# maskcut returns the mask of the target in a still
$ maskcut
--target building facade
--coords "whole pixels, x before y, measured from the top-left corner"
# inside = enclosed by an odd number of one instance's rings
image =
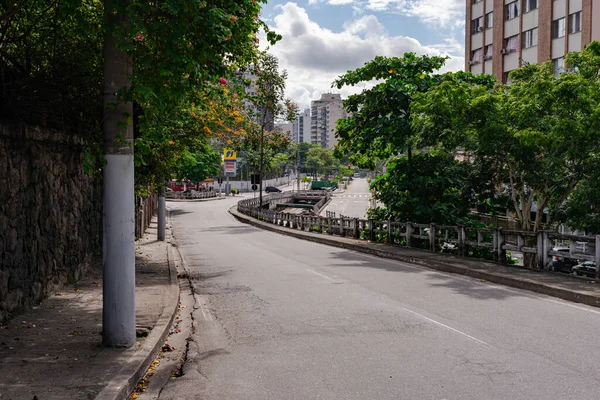
[[[564,57],[569,51],[580,50],[594,40],[600,40],[600,0],[467,0],[466,25],[466,61],[465,70],[476,74],[480,73],[493,74],[500,82],[509,83],[508,73],[526,63],[540,63],[552,60],[554,71],[557,75],[565,70]]]
[[[292,135],[292,140],[296,143],[310,142],[311,117],[310,113],[310,109],[305,109],[304,112],[298,114],[296,119],[293,124]]]
[[[294,123],[281,123],[275,125],[275,130],[279,130],[287,136],[291,140],[293,140],[293,129]]]
[[[310,119],[311,117],[310,132],[310,143],[317,144],[329,148],[333,148],[337,142],[337,137],[335,136],[336,128],[336,124],[339,119],[347,116],[343,106],[340,94],[326,93],[322,95],[320,100],[315,100],[311,102]]]

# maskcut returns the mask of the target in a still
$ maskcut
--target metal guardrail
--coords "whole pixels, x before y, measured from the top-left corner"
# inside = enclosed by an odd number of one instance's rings
[[[244,214],[262,221],[294,229],[369,240],[395,245],[420,248],[435,252],[440,251],[448,251],[464,257],[472,254],[474,249],[487,249],[488,254],[492,260],[507,263],[507,251],[517,251],[522,253],[535,255],[537,269],[552,270],[552,256],[570,257],[575,259],[595,261],[597,274],[600,267],[600,235],[592,236],[569,235],[543,231],[534,232],[514,230],[505,230],[501,228],[480,228],[460,226],[449,226],[432,224],[419,224],[410,222],[380,221],[369,219],[349,218],[344,216],[336,217],[336,213],[327,211],[326,216],[290,214],[276,211],[271,206],[267,209],[259,206],[259,199],[251,199],[238,202],[238,211]],[[553,244],[559,241],[567,241],[572,244],[569,254],[553,251]],[[586,243],[593,252],[580,253],[574,243]],[[264,200],[270,204],[274,201],[269,198]]]

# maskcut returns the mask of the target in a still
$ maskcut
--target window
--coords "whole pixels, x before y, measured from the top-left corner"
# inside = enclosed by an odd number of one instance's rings
[[[492,59],[493,53],[493,46],[491,43],[490,45],[486,45],[485,48],[484,60],[487,60]]]
[[[515,52],[519,50],[519,35],[515,35],[506,39],[505,40],[505,47],[506,53],[510,53]]]
[[[553,73],[556,75],[554,76],[559,76],[563,71],[564,73],[564,57],[560,57],[552,60],[553,66]]]
[[[510,20],[515,18],[519,16],[519,1],[515,1],[505,5],[505,8],[506,20]]]
[[[471,23],[471,34],[475,34],[481,32],[483,29],[483,17],[478,17],[480,18],[473,19]]]
[[[485,28],[488,29],[492,28],[493,26],[493,12],[492,12],[485,14]]]
[[[483,49],[481,48],[474,50],[471,53],[471,63],[474,64],[481,63],[483,59]]]
[[[512,82],[509,76],[510,72],[512,72],[513,71],[503,72],[503,83],[507,84],[511,84]]]
[[[566,32],[565,31],[565,18],[560,18],[560,19],[553,21],[552,30],[552,35],[553,39],[564,37]]]
[[[581,11],[577,12],[569,15],[569,32],[570,34],[580,32],[582,28],[581,13]]]
[[[523,48],[531,48],[529,47],[537,46],[538,42],[538,28],[534,28],[523,33]]]
[[[524,0],[524,12],[526,13],[533,10],[538,8],[538,0]]]
[[[473,0],[472,3],[475,4],[482,2],[484,0]]]

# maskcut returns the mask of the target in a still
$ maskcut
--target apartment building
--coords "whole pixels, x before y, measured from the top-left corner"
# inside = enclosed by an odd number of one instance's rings
[[[508,73],[526,63],[539,63],[552,60],[555,74],[565,71],[564,58],[567,52],[582,49],[593,40],[600,40],[600,0],[467,0],[466,25],[466,58],[465,72],[493,74],[500,82],[509,83]]]
[[[310,138],[311,132],[310,133],[311,125],[311,120],[310,109],[305,109],[303,112],[298,114],[293,124],[292,134],[292,138],[293,142],[297,143],[310,142]]]
[[[314,144],[319,144],[324,147],[333,148],[337,143],[337,138],[335,135],[337,121],[341,118],[345,118],[347,115],[343,106],[340,94],[326,93],[321,96],[320,100],[315,100],[311,102],[311,106],[310,115],[311,119],[310,142]]]

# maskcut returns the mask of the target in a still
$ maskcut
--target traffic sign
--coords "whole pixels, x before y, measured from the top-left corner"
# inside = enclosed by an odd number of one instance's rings
[[[236,169],[237,164],[236,161],[231,161],[225,160],[224,163],[225,163],[225,167],[224,172],[225,170],[225,176],[234,177],[235,177],[237,172],[237,167]]]
[[[223,152],[223,160],[226,161],[236,161],[237,157],[236,156],[236,152],[232,149],[224,149]]]
[[[251,187],[253,191],[256,191],[258,189],[258,185],[255,184],[254,183]]]

